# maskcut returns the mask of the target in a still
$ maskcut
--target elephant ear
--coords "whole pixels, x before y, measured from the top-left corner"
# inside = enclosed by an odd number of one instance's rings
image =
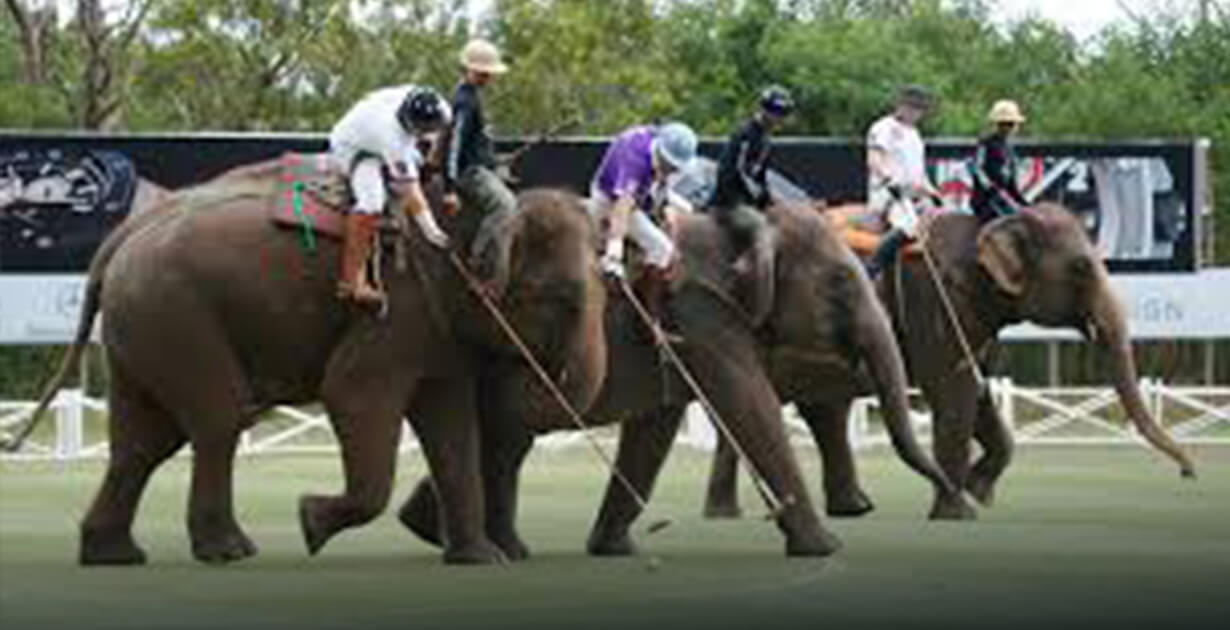
[[[994,220],[979,233],[977,244],[977,259],[980,267],[986,271],[1000,290],[1014,297],[1020,297],[1025,293],[1028,277],[1027,270],[1031,265],[1036,251],[1034,230],[1030,224],[1032,218],[1024,214],[1020,214]]]

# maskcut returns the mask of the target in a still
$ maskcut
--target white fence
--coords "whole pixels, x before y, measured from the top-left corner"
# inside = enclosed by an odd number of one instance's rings
[[[1019,443],[1056,444],[1144,444],[1124,418],[1113,389],[1068,387],[1046,388],[1016,386],[1010,379],[991,379],[992,395]],[[19,452],[0,454],[3,461],[70,460],[105,457],[109,449],[106,440],[106,402],[85,396],[80,390],[63,390],[53,402],[48,426],[35,433]],[[1150,378],[1140,382],[1146,403],[1178,441],[1189,444],[1230,444],[1230,386],[1201,387],[1169,386]],[[241,437],[241,455],[336,452],[336,446],[325,414],[295,407],[279,407]],[[889,443],[879,422],[875,398],[857,399],[850,413],[851,440],[857,449]],[[677,442],[705,451],[715,446],[716,432],[698,406],[691,406]],[[35,405],[29,402],[0,402],[0,435],[7,440],[26,419]],[[547,449],[565,448],[581,443],[583,436],[574,432],[561,432],[538,439],[537,447]],[[784,417],[793,442],[810,444],[810,430],[790,407]],[[920,411],[911,412],[922,440],[929,439],[930,414]],[[405,453],[418,449],[411,433],[403,430],[400,452]],[[612,429],[598,429],[607,442],[615,435]]]

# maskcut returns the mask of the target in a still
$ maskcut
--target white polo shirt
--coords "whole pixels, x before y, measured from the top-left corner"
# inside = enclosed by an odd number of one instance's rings
[[[886,170],[890,173],[893,182],[909,185],[922,185],[926,182],[925,165],[925,145],[916,127],[904,123],[891,114],[881,118],[872,125],[868,133],[867,144],[868,149],[878,149],[885,152],[889,158]],[[869,187],[873,189],[885,182],[869,182]]]
[[[424,159],[418,149],[415,136],[404,129],[397,118],[397,111],[409,93],[418,86],[411,84],[379,89],[369,93],[349,110],[333,128],[330,134],[330,153],[342,169],[352,169],[356,157],[361,153],[377,154],[395,179],[418,179],[419,169]],[[445,113],[451,119],[446,108]]]

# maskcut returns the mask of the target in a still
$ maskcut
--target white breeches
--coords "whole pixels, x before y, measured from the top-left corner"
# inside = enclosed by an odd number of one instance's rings
[[[668,267],[674,255],[674,245],[669,236],[652,221],[646,213],[638,209],[633,209],[628,220],[627,236],[643,250],[646,264],[663,269]],[[608,217],[615,201],[598,189],[592,187],[588,207],[590,215],[596,225],[601,225],[602,220]]]
[[[874,211],[884,217],[886,222],[890,227],[902,230],[913,239],[917,234],[919,220],[917,210],[913,201],[907,198],[897,199],[885,188],[877,188],[869,193],[868,206]]]
[[[349,180],[351,191],[356,201],[353,212],[360,214],[377,215],[382,213],[387,202],[387,190],[384,178],[382,160],[372,155],[354,161],[351,153],[342,151],[331,154],[333,168],[343,173],[349,172]]]

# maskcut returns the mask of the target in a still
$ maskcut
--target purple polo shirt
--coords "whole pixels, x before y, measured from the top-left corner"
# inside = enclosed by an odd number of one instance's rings
[[[607,150],[596,174],[594,180],[595,187],[613,200],[629,194],[635,198],[639,207],[646,208],[650,202],[650,191],[653,183],[652,142],[656,134],[653,126],[637,126],[627,129],[618,135]]]

